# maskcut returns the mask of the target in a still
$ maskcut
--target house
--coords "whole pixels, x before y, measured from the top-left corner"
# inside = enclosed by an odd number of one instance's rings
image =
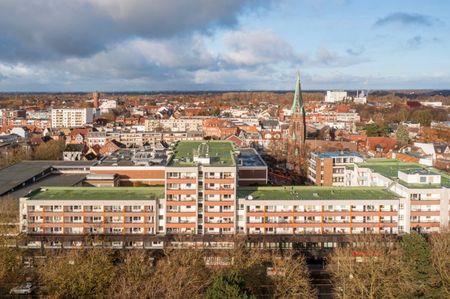
[[[85,149],[85,145],[83,144],[67,144],[64,150],[63,155],[63,160],[66,161],[77,161],[82,160],[84,151]]]
[[[113,139],[114,140],[107,141],[104,146],[101,147],[99,151],[100,155],[103,156],[108,156],[115,152],[121,148],[125,148],[126,147],[124,144],[117,141]]]
[[[11,135],[12,134],[15,134],[22,138],[28,138],[30,135],[30,130],[28,128],[24,127],[15,127],[10,130]]]
[[[393,138],[385,137],[367,137],[366,149],[369,156],[378,158],[381,157],[386,157],[389,152],[393,150],[397,143],[397,140]]]

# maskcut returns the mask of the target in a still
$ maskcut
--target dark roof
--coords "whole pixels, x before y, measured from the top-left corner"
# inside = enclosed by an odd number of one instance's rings
[[[83,144],[67,144],[64,150],[66,152],[83,152],[83,151],[85,147]]]

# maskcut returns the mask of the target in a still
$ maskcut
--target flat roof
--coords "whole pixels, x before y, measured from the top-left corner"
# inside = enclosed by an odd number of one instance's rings
[[[122,148],[111,154],[96,165],[97,166],[160,166],[164,166],[167,160],[166,149],[160,147],[156,148],[153,146],[147,146],[139,148]]]
[[[64,161],[60,160],[56,161],[50,161],[23,161],[2,169],[0,169],[0,195],[4,194],[16,187],[38,175],[51,167],[90,167],[98,161]]]
[[[260,167],[261,166],[266,166],[265,162],[263,160],[259,154],[257,153],[255,149],[249,148],[239,149],[238,161],[239,159],[240,166],[245,166],[249,167],[256,166]]]
[[[357,153],[359,152],[349,151],[333,151],[335,152],[331,152],[317,153],[317,154],[319,158],[323,158],[342,157],[353,157],[355,156],[360,157],[362,158],[361,154]]]
[[[179,141],[175,147],[173,153],[166,166],[187,167],[192,166],[196,166],[200,163],[194,161],[194,157],[198,156],[202,158],[208,157],[211,161],[209,163],[205,163],[202,165],[215,166],[235,166],[234,149],[233,143],[229,141]]]
[[[159,199],[164,197],[164,187],[160,186],[156,186],[154,187],[43,187],[33,191],[28,195],[31,200],[134,200],[132,199],[141,200],[152,200]]]
[[[374,158],[358,164],[357,163],[358,167],[367,168],[384,176],[389,178],[394,179],[398,177],[398,170],[407,173],[413,173],[424,170],[433,172],[433,173],[441,175],[441,184],[432,185],[426,184],[409,184],[400,180],[399,179],[399,183],[407,187],[412,188],[438,188],[443,187],[450,188],[450,176],[449,174],[430,167],[411,162],[405,162],[393,159],[378,158]]]
[[[416,163],[408,162],[403,162],[398,160],[390,159],[370,159],[357,165],[359,166],[357,167],[368,168],[375,172],[379,173],[384,176],[392,178],[397,178],[399,170],[404,171],[420,170],[424,168],[424,167]]]
[[[237,196],[240,198],[247,198],[251,196],[253,200],[356,200],[397,199],[398,197],[393,193],[382,188],[374,187],[330,187],[308,186],[263,186],[259,187],[241,187],[237,189]]]

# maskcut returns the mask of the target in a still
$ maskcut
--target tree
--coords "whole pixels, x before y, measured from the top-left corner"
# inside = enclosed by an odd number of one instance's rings
[[[429,127],[433,118],[433,116],[431,112],[429,110],[417,109],[412,112],[410,116],[410,120],[417,122],[418,122],[423,126],[427,126]]]
[[[34,159],[37,160],[61,160],[65,145],[63,140],[57,140],[59,141],[52,140],[48,141],[48,142],[40,144],[35,150],[34,155]]]
[[[246,288],[244,279],[235,271],[231,271],[215,278],[213,284],[207,289],[206,294],[206,298],[211,299],[218,299],[227,298],[231,299],[237,298],[244,299],[251,298],[255,298],[251,293],[249,289]]]
[[[374,124],[369,124],[366,126],[367,136],[370,137],[375,137],[379,136],[379,128],[377,124],[373,123]]]
[[[258,297],[259,296],[270,294],[272,293],[272,288],[268,288],[264,286],[270,286],[273,284],[267,274],[267,266],[270,265],[272,258],[269,253],[259,249],[252,249],[247,247],[244,240],[237,238],[234,241],[234,248],[225,252],[225,260],[232,261],[229,270],[238,273],[244,280],[248,289],[250,289],[251,293]]]
[[[113,263],[113,258],[110,252],[102,248],[96,248],[92,249],[86,249],[70,251],[66,251],[48,257],[47,263],[38,269],[39,276],[41,281],[45,286],[43,290],[46,295],[57,298],[108,298],[109,287],[115,282],[116,273],[116,269]]]
[[[409,133],[405,125],[399,125],[396,132],[396,138],[401,145],[403,145],[408,144],[409,140]]]
[[[415,297],[432,298],[439,298],[438,291],[439,291],[435,281],[437,274],[432,266],[431,249],[424,237],[418,233],[413,231],[409,234],[403,235],[401,243],[403,254],[403,259],[413,274],[416,288],[415,293]]]
[[[198,250],[184,249],[182,250],[174,250],[167,252],[165,256],[156,262],[156,267],[154,273],[147,282],[143,290],[143,294],[147,294],[147,298],[202,298],[207,286],[212,282],[212,276],[210,270],[206,267],[203,256],[203,252]]]
[[[9,245],[8,238],[4,236],[2,232],[0,232],[0,285],[8,281],[14,281],[20,269],[20,253],[17,248],[7,246]]]
[[[273,277],[273,281],[275,288],[275,298],[312,298],[316,297],[316,290],[312,287],[306,262],[304,256],[295,256],[291,255],[286,257],[278,258],[273,259],[273,267],[275,271],[275,275]]]
[[[15,238],[11,237],[11,234],[16,234],[18,229],[16,224],[19,220],[19,207],[18,200],[6,196],[0,198],[0,285],[6,281],[13,281],[19,273],[20,267],[20,261],[21,253],[16,247],[9,246],[15,244]]]
[[[442,298],[450,298],[450,235],[450,231],[447,230],[440,233],[434,233],[430,235],[431,251],[431,259],[433,267],[437,274],[437,283],[440,285],[442,293]]]
[[[328,260],[328,268],[337,298],[413,298],[414,283],[412,276],[401,255],[401,251],[396,244],[390,240],[384,239],[380,236],[365,235],[363,236],[354,236],[348,239],[350,246],[335,248]]]
[[[148,298],[152,295],[147,291],[147,285],[148,281],[154,278],[155,267],[153,265],[146,251],[144,250],[134,250],[125,254],[123,262],[118,267],[118,275],[112,288],[110,297],[119,299],[140,299]]]

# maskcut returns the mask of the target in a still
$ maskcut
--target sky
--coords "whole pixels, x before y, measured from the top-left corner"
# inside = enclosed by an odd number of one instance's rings
[[[235,90],[289,90],[294,88],[297,71],[301,74],[303,88],[307,90],[328,89],[450,89],[450,0],[206,0],[0,0],[0,92],[21,91],[94,91]]]

